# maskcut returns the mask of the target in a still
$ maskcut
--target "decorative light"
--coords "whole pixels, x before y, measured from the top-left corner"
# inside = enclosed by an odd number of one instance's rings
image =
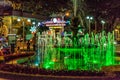
[[[34,26],[30,28],[31,33],[35,33],[36,31],[36,27]]]
[[[55,18],[53,18],[53,22],[56,23],[57,23],[57,19]]]
[[[42,24],[39,22],[38,25],[39,26]]]

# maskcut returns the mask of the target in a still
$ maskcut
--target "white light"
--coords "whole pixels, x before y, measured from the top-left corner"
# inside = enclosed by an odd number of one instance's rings
[[[87,16],[86,19],[89,19],[91,17]]]
[[[93,18],[94,17],[90,17],[91,21]]]
[[[29,19],[26,20],[29,22],[31,22],[31,20]]]
[[[40,23],[39,21],[38,26],[42,24]]]
[[[17,20],[18,22],[22,20],[20,19],[19,17]]]
[[[115,42],[114,40],[113,44],[117,44],[116,40]]]
[[[40,65],[36,63],[35,66],[39,66]]]
[[[32,24],[35,24],[35,22],[32,22]]]
[[[57,21],[57,19],[55,18],[53,18],[53,22],[56,23]]]
[[[87,16],[86,19],[88,19],[92,20],[93,18],[94,17]]]
[[[100,23],[105,24],[105,21],[103,20],[100,21],[102,22]]]
[[[105,46],[108,44],[104,43],[104,47]]]

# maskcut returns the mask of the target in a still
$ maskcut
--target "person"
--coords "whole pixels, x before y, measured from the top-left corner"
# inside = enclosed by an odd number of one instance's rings
[[[30,51],[30,41],[28,39],[27,46],[27,51]]]

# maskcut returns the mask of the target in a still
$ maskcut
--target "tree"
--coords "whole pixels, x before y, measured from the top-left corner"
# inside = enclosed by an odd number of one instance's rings
[[[76,27],[76,31],[74,30],[73,32],[75,31],[75,32],[78,32],[78,29],[77,28],[78,28],[78,25],[80,25],[85,28],[85,33],[88,32],[88,23],[86,19],[86,17],[88,13],[90,11],[87,9],[87,5],[86,2],[84,0],[72,0],[73,3],[73,10],[72,10],[72,13],[74,13],[74,17],[73,18],[75,17],[75,18],[78,17],[79,20],[78,20],[78,22],[76,22],[77,23],[79,22],[79,24],[75,26],[74,25],[72,25],[75,28]],[[75,1],[76,1],[76,4]],[[73,30],[73,27],[72,30]],[[76,11],[76,12],[75,12]],[[75,13],[76,13],[76,14]],[[75,34],[76,34],[76,33]]]
[[[95,21],[96,20],[98,25],[96,26],[100,27],[100,20],[102,19],[106,20],[107,24],[108,24],[107,27],[107,31],[109,31],[113,30],[115,22],[115,19],[120,17],[119,15],[120,13],[120,0],[92,0],[92,3],[90,0],[86,0],[86,4],[88,5],[89,13],[90,14],[91,14],[95,17]]]
[[[77,17],[73,17],[72,20],[72,24],[71,29],[73,33],[73,38],[77,38],[78,28],[79,23],[80,25],[80,21],[79,17],[75,16]]]
[[[69,10],[72,8],[70,7],[71,5],[70,6],[71,2],[70,0],[26,0],[28,1],[24,0],[9,0],[13,3],[17,3],[16,4],[20,3],[21,5],[21,9],[24,13],[25,12],[33,13],[33,15],[37,15],[35,14],[41,15],[41,20],[46,20],[48,17],[49,16],[54,13],[56,14],[62,12],[66,12],[64,11]]]
[[[81,27],[82,26],[86,28],[86,33],[88,30],[88,23],[86,19],[87,14],[88,15],[90,15],[94,16],[94,20],[96,21],[98,25],[96,26],[100,27],[100,21],[101,19],[105,19],[108,23],[109,29],[111,29],[112,31],[113,26],[115,22],[114,22],[117,17],[120,17],[119,15],[120,13],[120,0],[91,0],[93,1],[89,0],[77,0],[77,4],[76,14],[78,14],[75,16],[79,16],[80,20]],[[41,15],[41,20],[46,20],[50,15],[54,13],[54,14],[63,13],[67,11],[71,11],[69,12],[74,13],[74,6],[72,2],[76,1],[76,0],[26,0],[28,1],[24,0],[10,0],[10,1],[18,3],[21,3],[22,11],[33,13],[33,15],[37,14]]]
[[[95,25],[91,25],[95,27],[96,22],[97,24],[97,29],[98,27],[100,31],[101,28],[101,24],[100,21],[103,19],[106,21],[108,29],[107,31],[109,31],[113,30],[114,27],[113,27],[116,22],[115,23],[116,19],[116,18],[120,17],[119,15],[120,13],[120,0],[91,0],[93,1],[89,0],[77,0],[77,9],[76,16],[79,16],[80,20],[80,24],[84,27],[85,27],[86,33],[88,30],[88,23],[86,19],[87,14],[88,15],[90,16],[90,15],[94,17],[94,22],[93,24]],[[71,0],[74,1],[76,0]]]

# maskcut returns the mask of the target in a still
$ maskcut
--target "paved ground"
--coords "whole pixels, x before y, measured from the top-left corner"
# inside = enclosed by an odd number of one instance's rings
[[[2,72],[0,70],[0,77],[3,78],[11,80],[120,80],[120,77],[118,76],[115,77],[111,76],[77,76],[79,77],[75,76],[77,77],[71,76],[58,76],[44,75],[36,75],[32,76],[34,75],[24,74],[18,74],[20,73],[16,74],[17,73]]]

